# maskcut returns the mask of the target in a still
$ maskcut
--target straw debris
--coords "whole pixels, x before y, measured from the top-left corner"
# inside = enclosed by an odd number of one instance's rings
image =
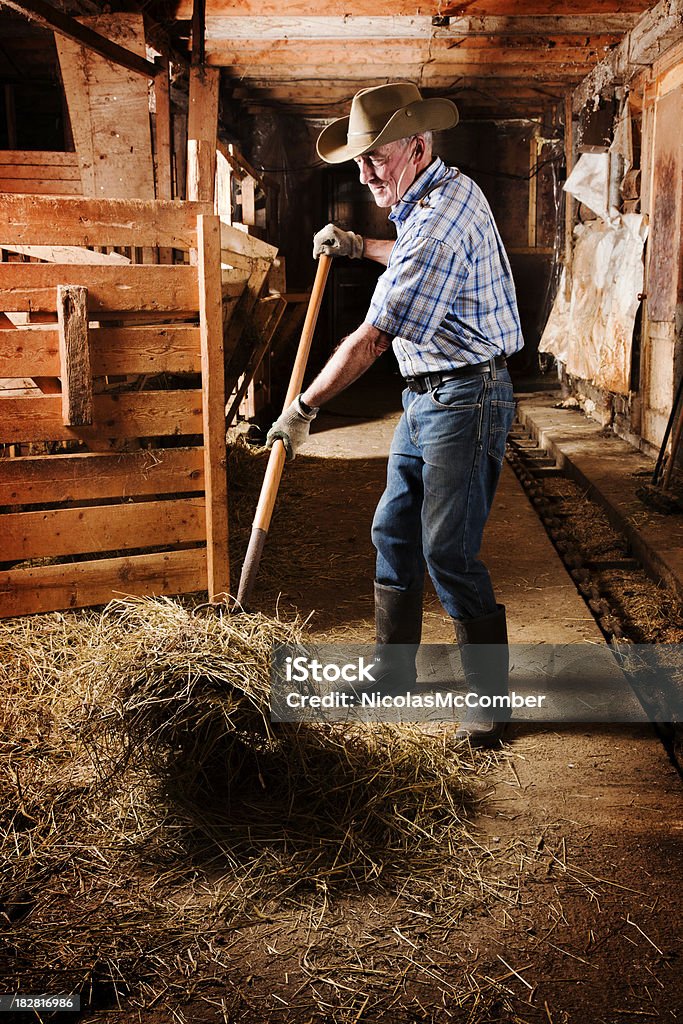
[[[217,608],[169,599],[134,599],[114,602],[103,610],[6,620],[0,626],[0,658],[3,668],[0,713],[0,905],[4,923],[0,970],[10,989],[78,992],[90,1008],[168,1006],[184,1020],[178,1007],[190,997],[211,1001],[233,968],[229,951],[244,930],[296,914],[311,935],[299,968],[310,981],[307,1004],[347,1003],[342,989],[331,988],[331,974],[353,977],[353,962],[374,988],[371,1005],[396,1004],[398,979],[376,970],[351,947],[325,955],[324,923],[336,902],[353,898],[409,902],[424,916],[408,917],[392,937],[409,973],[427,977],[410,928],[448,930],[467,908],[493,898],[510,902],[510,893],[490,869],[491,851],[481,851],[470,835],[468,818],[486,788],[482,780],[494,757],[458,754],[445,734],[428,735],[408,725],[334,726],[269,722],[269,660],[273,643],[299,643],[303,626],[257,615],[230,616]],[[349,1010],[356,1016],[362,1007],[351,984]],[[235,986],[233,1007],[241,1005],[245,992]]]

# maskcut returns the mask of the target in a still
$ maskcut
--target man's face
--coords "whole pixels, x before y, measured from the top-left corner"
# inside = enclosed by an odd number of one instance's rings
[[[360,181],[369,187],[377,206],[384,208],[392,207],[405,192],[415,178],[415,165],[411,163],[414,139],[388,143],[362,156],[355,158],[360,174]]]

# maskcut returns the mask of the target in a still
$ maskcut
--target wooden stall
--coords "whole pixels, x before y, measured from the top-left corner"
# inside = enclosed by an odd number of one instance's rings
[[[0,267],[0,378],[25,377],[41,385],[20,395],[0,392],[0,530],[3,536],[0,575],[0,616],[104,603],[118,594],[174,594],[206,590],[213,601],[229,592],[225,414],[225,343],[237,344],[231,328],[242,295],[258,289],[275,250],[245,237],[220,221],[208,204],[59,198],[3,194],[0,198],[0,247],[55,246],[52,262],[7,262]],[[88,247],[173,249],[179,262],[174,265],[103,264],[97,251],[88,261]],[[103,387],[115,375],[123,375],[124,387],[109,392]],[[70,262],[68,249],[78,252],[78,262]]]

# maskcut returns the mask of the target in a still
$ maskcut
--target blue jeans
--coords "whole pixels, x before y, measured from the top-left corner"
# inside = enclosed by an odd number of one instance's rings
[[[479,556],[482,537],[502,468],[506,439],[514,414],[513,387],[507,369],[493,369],[481,374],[448,381],[423,394],[403,391],[404,412],[395,431],[389,455],[386,489],[376,509],[371,536],[377,552],[376,579],[380,584],[401,590],[414,590],[423,588],[425,563],[441,603],[451,618],[469,619],[492,613],[497,607],[489,573]]]

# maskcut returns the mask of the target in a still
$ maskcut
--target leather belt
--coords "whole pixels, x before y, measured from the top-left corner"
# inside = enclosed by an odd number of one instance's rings
[[[453,370],[404,378],[406,386],[409,390],[421,394],[433,390],[441,384],[453,380],[466,378],[490,372],[492,361],[496,369],[504,369],[507,365],[505,355],[499,355],[492,360],[488,360],[484,362],[475,364],[468,364]]]

